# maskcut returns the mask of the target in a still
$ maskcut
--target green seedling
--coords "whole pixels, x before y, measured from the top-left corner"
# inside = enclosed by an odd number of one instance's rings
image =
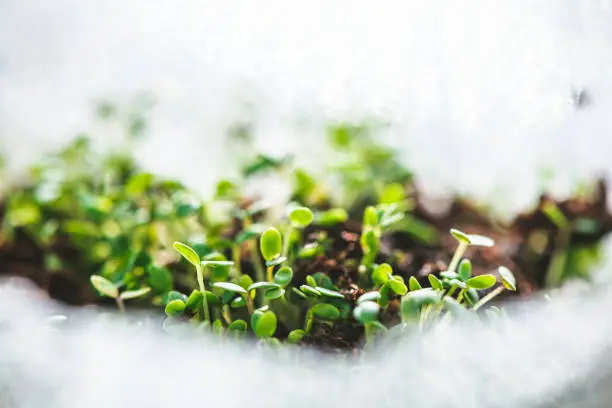
[[[275,314],[271,311],[256,310],[252,313],[251,318],[251,326],[256,336],[261,339],[266,339],[272,337],[276,331],[277,327],[277,318]]]
[[[237,284],[229,282],[217,282],[212,285],[216,288],[222,289],[227,292],[236,294],[240,295],[244,299],[244,303],[248,310],[251,315],[254,313],[254,304],[253,299],[250,293],[250,291]]]
[[[453,237],[457,240],[459,244],[448,267],[448,271],[455,271],[462,257],[469,246],[491,247],[494,245],[494,241],[490,238],[479,235],[471,234],[467,234],[460,231],[456,229],[451,229],[450,232]]]
[[[312,211],[306,207],[293,207],[289,213],[289,220],[290,222],[285,233],[283,251],[282,253],[284,257],[290,256],[289,251],[294,239],[293,235],[294,231],[299,231],[305,228],[311,224],[314,218]],[[297,240],[301,240],[301,235]]]
[[[260,250],[263,257],[266,262],[267,270],[267,280],[271,282],[273,279],[273,272],[274,266],[284,262],[285,258],[281,256],[283,244],[281,235],[277,228],[270,227],[260,236]]]
[[[507,268],[502,266],[498,268],[498,273],[500,276],[503,284],[499,286],[484,297],[480,300],[473,306],[472,310],[477,310],[486,304],[505,290],[516,291],[516,280],[512,272]]]
[[[199,287],[199,291],[203,294],[200,312],[200,316],[203,317],[205,322],[211,322],[210,313],[204,280],[203,268],[208,267],[214,268],[215,267],[224,267],[231,266],[234,262],[226,261],[215,261],[209,260],[203,262],[197,252],[189,246],[178,241],[173,244],[174,249],[195,268]]]
[[[150,292],[152,288],[146,287],[132,290],[124,291],[120,293],[117,287],[109,280],[99,275],[92,275],[90,278],[91,283],[98,292],[102,295],[110,298],[115,299],[117,306],[121,312],[125,312],[124,300],[139,298],[142,297]]]

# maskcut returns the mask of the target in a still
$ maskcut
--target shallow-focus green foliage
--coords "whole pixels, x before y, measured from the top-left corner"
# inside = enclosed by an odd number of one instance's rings
[[[85,275],[100,296],[114,299],[120,311],[125,309],[124,301],[153,306],[167,315],[167,328],[181,324],[192,325],[217,334],[239,338],[250,335],[272,345],[279,339],[298,344],[316,336],[317,327],[357,326],[367,342],[392,330],[422,329],[433,323],[471,316],[504,290],[516,291],[518,287],[511,271],[502,266],[495,274],[472,275],[472,263],[464,256],[469,247],[492,247],[491,238],[450,230],[458,245],[444,272],[421,279],[398,272],[399,256],[385,250],[385,238],[399,231],[423,246],[439,241],[438,230],[412,213],[415,205],[411,171],[401,165],[394,151],[373,141],[371,128],[364,125],[337,124],[329,127],[329,144],[339,158],[329,170],[333,183],[294,165],[290,157],[277,158],[256,154],[242,164],[239,178],[219,181],[213,197],[203,199],[177,181],[170,181],[140,170],[132,157],[114,153],[99,155],[84,136],[33,169],[30,183],[6,193],[2,236],[8,241],[23,232],[44,250],[49,270],[69,269]],[[251,179],[275,172],[291,175],[293,193],[282,220],[271,218],[263,197],[246,197],[243,192]],[[340,238],[349,221],[359,226],[353,246],[346,250]],[[142,117],[131,118],[130,130],[138,134],[146,127]],[[569,223],[552,207],[547,214],[563,229]],[[67,257],[62,255],[61,242],[68,242],[73,255]],[[116,114],[112,106],[100,107],[103,117]]]

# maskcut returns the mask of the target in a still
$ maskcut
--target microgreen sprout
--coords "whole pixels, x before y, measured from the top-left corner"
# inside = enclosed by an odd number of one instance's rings
[[[260,238],[260,250],[265,261],[266,261],[267,271],[267,279],[269,282],[273,281],[273,270],[275,265],[281,264],[285,257],[281,257],[282,249],[282,238],[280,232],[275,228],[271,227],[264,231]]]
[[[293,232],[297,230],[298,231],[306,227],[312,223],[314,216],[311,210],[306,207],[302,207],[298,206],[291,209],[289,213],[289,220],[290,222],[285,234],[284,240],[284,244],[282,253],[284,257],[290,257],[289,251],[291,246],[293,242]]]
[[[450,232],[453,237],[457,240],[459,244],[448,267],[448,271],[455,271],[462,257],[469,246],[493,247],[494,241],[490,238],[479,235],[462,233],[464,232],[455,229],[451,229]]]
[[[98,292],[104,296],[114,299],[120,311],[125,312],[124,300],[139,298],[142,297],[150,292],[151,288],[145,286],[138,289],[124,291],[120,293],[117,287],[110,280],[98,275],[92,275],[90,278],[91,283]]]

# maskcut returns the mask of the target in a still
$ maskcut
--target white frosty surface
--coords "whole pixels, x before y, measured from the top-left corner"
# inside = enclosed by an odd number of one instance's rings
[[[329,356],[304,353],[299,359],[295,351],[272,355],[266,354],[253,343],[240,348],[233,344],[218,344],[206,338],[175,339],[154,330],[159,321],[153,318],[148,326],[138,328],[93,312],[63,310],[50,306],[29,293],[3,287],[0,298],[2,329],[0,333],[0,401],[5,408],[106,408],[151,408],[177,406],[242,407],[390,407],[407,406],[418,408],[463,406],[472,408],[511,407],[609,407],[612,363],[610,356],[611,321],[601,315],[612,306],[612,292],[605,290],[583,299],[580,294],[568,295],[551,304],[534,304],[514,312],[510,320],[489,326],[472,327],[468,324],[444,327],[420,338],[407,339],[350,365]],[[52,311],[67,313],[70,322],[63,333],[48,327],[44,320]]]

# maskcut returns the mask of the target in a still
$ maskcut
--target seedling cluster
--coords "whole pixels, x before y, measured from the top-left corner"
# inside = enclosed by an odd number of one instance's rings
[[[511,271],[500,263],[474,268],[467,256],[477,247],[492,247],[492,238],[450,230],[457,243],[454,254],[447,254],[440,243],[445,232],[414,212],[417,203],[411,172],[403,166],[394,151],[375,142],[371,126],[336,124],[329,127],[329,148],[334,155],[333,165],[323,170],[323,175],[295,166],[291,158],[254,154],[246,126],[232,133],[228,143],[238,140],[241,174],[233,179],[220,180],[212,197],[204,199],[178,182],[160,178],[139,168],[131,155],[115,153],[99,154],[87,137],[76,138],[72,144],[32,169],[30,184],[8,189],[0,203],[2,222],[0,245],[34,246],[42,252],[40,268],[52,277],[64,273],[85,284],[89,293],[114,304],[122,312],[131,307],[146,307],[165,312],[167,331],[190,325],[221,336],[254,337],[267,344],[290,343],[319,344],[322,338],[342,338],[345,349],[372,341],[387,332],[426,327],[466,316],[503,317],[503,311],[489,303],[504,291],[517,291],[517,283]],[[584,230],[585,220],[570,220],[556,207],[548,206],[542,211],[564,234],[553,258],[549,275],[556,285],[563,279],[564,261],[581,262],[587,257],[576,255],[570,239],[578,225]],[[272,175],[289,175],[294,190],[282,219],[276,219],[264,197],[252,197],[244,193],[251,180]],[[408,253],[392,246],[395,238],[419,248],[436,248],[442,255],[443,270],[419,275],[406,266]],[[147,122],[139,116],[130,117],[127,129],[140,137]],[[100,115],[117,114],[107,106]]]
[[[295,344],[310,334],[315,323],[322,322],[331,325],[353,319],[363,325],[366,340],[371,341],[394,326],[389,327],[382,320],[392,321],[397,317],[390,307],[393,301],[400,303],[399,326],[403,327],[416,322],[422,328],[433,321],[460,317],[477,311],[505,290],[516,291],[515,276],[505,267],[499,267],[498,276],[491,274],[473,276],[471,262],[461,257],[469,247],[491,247],[494,241],[484,236],[466,234],[457,230],[450,231],[457,240],[458,246],[447,270],[441,273],[439,278],[432,274],[428,276],[430,287],[423,288],[414,276],[410,277],[408,286],[401,275],[394,275],[392,266],[387,263],[375,264],[373,254],[379,246],[380,232],[386,218],[390,216],[387,209],[378,212],[374,207],[366,208],[364,215],[364,231],[362,235],[363,258],[359,269],[365,272],[360,290],[365,292],[354,301],[351,297],[351,291],[336,284],[326,274],[306,275],[303,282],[295,278],[288,255],[300,250],[298,237],[296,246],[291,241],[293,228],[307,228],[314,218],[312,211],[305,207],[294,207],[289,214],[289,223],[285,240],[275,227],[268,228],[259,236],[259,249],[267,270],[266,278],[254,282],[251,277],[236,270],[234,262],[221,259],[214,261],[202,260],[194,249],[181,242],[174,242],[174,249],[194,267],[199,285],[189,296],[172,291],[164,310],[169,319],[183,319],[220,335],[243,336],[249,331],[266,343],[278,344],[280,339]],[[229,280],[212,282],[210,290],[206,290],[203,277],[203,268],[235,268],[225,273]],[[279,321],[287,328],[285,335],[276,335]],[[486,312],[493,317],[502,313],[500,308],[490,308]],[[295,308],[301,318],[296,321],[293,314],[286,311]],[[368,231],[377,231],[371,238],[363,239]],[[480,292],[490,290],[481,299]]]

